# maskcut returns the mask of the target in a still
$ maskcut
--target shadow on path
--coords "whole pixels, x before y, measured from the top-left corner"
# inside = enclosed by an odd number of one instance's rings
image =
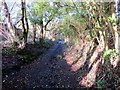
[[[9,76],[12,77],[6,80],[8,81],[4,82],[3,87],[4,90],[9,89],[11,90],[16,89],[26,89],[43,88],[82,88],[79,83],[82,78],[83,77],[87,75],[88,71],[84,71],[87,70],[88,66],[89,65],[84,65],[81,69],[74,72],[71,69],[71,64],[70,66],[64,58],[63,60],[64,55],[65,47],[64,49],[64,44],[58,43],[57,43],[47,51],[46,54],[43,55],[42,58],[40,58],[33,63],[24,67],[21,71],[12,76],[13,75]]]

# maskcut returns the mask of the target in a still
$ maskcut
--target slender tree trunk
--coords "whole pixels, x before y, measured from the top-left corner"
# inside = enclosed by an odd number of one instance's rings
[[[44,39],[46,37],[46,33],[47,27],[46,25],[44,28]]]
[[[50,22],[51,22],[53,18],[52,18],[50,19],[49,19],[44,27],[44,33],[43,38],[45,38],[46,34],[47,27]]]
[[[43,24],[43,20],[41,20],[40,25],[41,30],[40,33],[40,38],[43,39],[43,34],[44,32],[43,29],[44,31],[43,26],[44,28]]]
[[[99,31],[100,37],[100,43],[101,41],[100,46],[105,48],[105,42],[103,33],[100,29]]]
[[[117,24],[113,23],[116,25],[113,25],[113,28],[115,32],[115,47],[116,53],[120,53],[120,47],[119,38],[120,40],[119,34],[117,28]],[[114,5],[111,5],[112,9],[111,7],[112,17],[115,21],[116,19],[116,18],[115,15],[116,17],[115,13],[115,9],[118,9],[116,8],[117,6],[114,7]],[[113,65],[115,68],[120,60],[120,56],[118,55],[117,55],[113,63]],[[118,4],[117,2],[116,6]]]
[[[24,0],[21,0],[22,8],[21,7],[22,11],[22,27],[24,31],[23,33],[23,37],[24,39],[26,29],[25,28],[24,16],[25,14],[24,13],[25,5]]]
[[[5,1],[6,0],[3,0],[3,4],[6,18],[8,27],[9,29],[10,34],[10,38],[11,42],[14,42],[15,38],[15,34],[13,25],[11,19],[9,10],[7,5]]]
[[[106,22],[107,22],[110,29],[114,38],[115,38],[115,32],[112,25],[108,20],[108,16],[103,12],[101,7],[97,4],[95,4],[98,9],[100,12],[100,13],[103,17],[104,19],[105,17]],[[115,42],[115,41],[114,40],[114,42]]]
[[[33,24],[33,41],[35,44],[36,32],[36,24]]]
[[[29,28],[27,16],[26,11],[26,2],[25,4],[25,10],[24,8],[25,16],[25,22],[26,26],[25,39],[26,44],[27,42],[28,32]]]
[[[43,30],[44,25],[43,27],[43,22],[42,20],[41,30],[42,38],[43,40],[44,29]]]
[[[27,40],[27,39],[29,27],[27,19],[26,11],[25,0],[21,0],[22,8],[21,7],[22,11],[22,25],[24,32],[23,33],[24,43],[26,46]],[[25,26],[26,24],[26,28]]]
[[[43,24],[43,20],[41,20],[40,25],[40,36],[39,41],[41,46],[43,43],[43,35],[44,31],[43,26],[44,28]]]

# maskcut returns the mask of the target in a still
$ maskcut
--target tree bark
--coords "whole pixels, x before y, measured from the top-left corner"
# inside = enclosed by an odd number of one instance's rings
[[[43,20],[41,20],[41,37],[43,40],[43,35],[44,31],[43,26],[44,28],[43,24]]]
[[[26,46],[27,40],[27,39],[29,27],[27,19],[26,11],[25,0],[21,0],[22,9],[21,7],[22,11],[22,25],[24,32],[23,33],[24,43]],[[26,24],[26,28],[25,26]]]
[[[35,44],[36,32],[36,24],[33,24],[33,41]]]
[[[53,18],[52,18],[50,19],[49,19],[44,27],[44,34],[43,36],[45,39],[47,27],[50,22],[51,22]]]
[[[14,28],[12,23],[10,13],[7,5],[5,1],[6,0],[3,0],[3,4],[6,18],[8,27],[9,29],[10,35],[10,39],[12,43],[13,43],[15,39],[15,35]]]
[[[120,48],[119,37],[120,39],[119,34],[117,28],[117,24],[113,23],[114,24],[116,25],[113,25],[113,28],[115,32],[115,49],[116,53],[120,53]],[[116,20],[115,9],[118,9],[116,8],[117,6],[114,7],[114,5],[111,5],[112,9],[111,7],[112,17],[112,19]],[[120,56],[118,55],[117,55],[113,63],[113,66],[116,67],[117,66],[119,61],[120,61]],[[118,4],[117,2],[116,6]]]
[[[25,22],[26,26],[25,39],[26,44],[27,42],[28,32],[29,28],[27,16],[26,11],[26,4],[25,2],[25,7],[24,11],[25,15]]]

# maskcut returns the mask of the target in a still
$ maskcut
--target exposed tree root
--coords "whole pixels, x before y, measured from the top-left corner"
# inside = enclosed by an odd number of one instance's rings
[[[100,56],[102,52],[102,51],[105,49],[100,47],[100,46],[97,46],[97,47],[90,59],[89,64],[89,69],[91,66],[95,61],[98,57],[99,56]]]
[[[84,77],[79,83],[81,86],[90,87],[93,85],[94,85],[94,84],[96,80],[96,76],[98,68],[100,64],[101,60],[100,59],[98,60],[97,61],[93,66],[92,68],[87,75],[87,76]]]
[[[79,84],[86,87],[92,87],[92,84],[93,86],[96,80],[96,77],[98,69],[98,68],[101,64],[101,61],[100,56],[102,52],[104,49],[105,48],[101,48],[98,46],[94,52],[91,58],[90,59],[89,68],[92,67],[88,74],[86,75],[88,76],[83,77],[83,78],[80,82]]]
[[[85,47],[82,52],[83,54],[81,58],[77,60],[77,62],[72,64],[71,69],[73,70],[71,71],[76,71],[80,69],[82,66],[83,68],[83,66],[85,63],[87,59],[87,54],[91,46],[91,43],[89,43],[85,45]]]

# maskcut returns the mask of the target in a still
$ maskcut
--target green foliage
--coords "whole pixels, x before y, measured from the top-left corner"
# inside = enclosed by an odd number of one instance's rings
[[[80,15],[76,14],[75,14],[72,16],[67,15],[66,18],[65,16],[62,22],[58,24],[58,32],[63,34],[64,36],[72,40],[71,43],[72,41],[75,42],[79,41],[80,32],[83,33],[81,32],[85,30],[84,24],[85,26],[85,21]]]
[[[115,23],[116,20],[111,17],[108,17],[108,21],[112,23]]]
[[[22,49],[21,51],[21,49],[17,51],[18,59],[18,60],[24,64],[28,64],[35,60],[38,56],[36,53],[32,53],[32,52],[26,49]]]
[[[105,24],[105,19],[101,17],[100,16],[99,21],[103,24]]]
[[[12,57],[16,54],[16,49],[13,47],[9,47],[7,48],[3,48],[2,50],[2,54],[7,56]]]
[[[38,57],[38,54],[34,53],[33,53],[30,51],[26,49],[18,49],[14,47],[9,47],[11,48],[4,48],[2,51],[3,55],[4,55],[11,58],[17,56],[17,57],[19,61],[19,62],[23,62],[23,64],[27,64],[30,63]],[[17,67],[17,66],[16,65],[16,67]]]
[[[35,3],[30,9],[30,14],[29,19],[32,23],[36,23],[36,24],[40,25],[43,18],[43,13],[46,5],[42,2],[38,2],[37,4]]]
[[[105,60],[104,64],[102,65],[105,66],[107,68],[109,68],[110,62],[110,58],[113,57],[113,58],[117,56],[118,54],[119,56],[119,53],[115,53],[117,52],[113,49],[111,49],[107,50],[105,53],[104,51],[103,57]]]
[[[104,81],[104,79],[101,79],[96,82],[97,84],[97,88],[98,86],[99,90],[102,90]]]
[[[82,55],[80,54],[78,54],[76,58],[76,60],[79,60],[80,59]]]
[[[55,16],[60,14],[60,12],[58,12],[59,7],[55,6],[59,3],[54,4],[56,3],[53,2],[53,6],[52,4],[51,6],[49,2],[43,2],[40,0],[39,1],[39,2],[34,4],[32,8],[30,10],[31,16],[29,17],[30,21],[39,25],[40,25],[40,22],[43,21],[43,17],[45,20],[45,22],[49,21],[49,20],[54,18]]]
[[[110,49],[108,50],[105,52],[104,52],[103,56],[106,60],[110,60],[111,55],[113,57],[114,57],[118,55],[118,53],[116,53],[116,51],[114,49]]]

